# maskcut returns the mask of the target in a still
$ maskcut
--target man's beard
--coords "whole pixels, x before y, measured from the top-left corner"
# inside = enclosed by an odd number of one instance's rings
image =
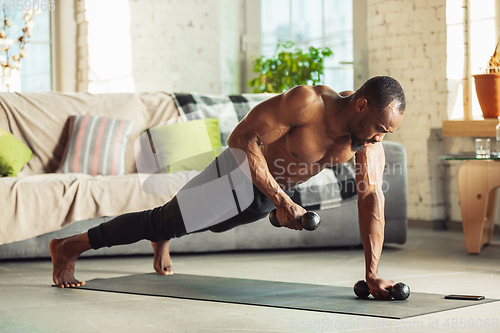
[[[371,140],[362,140],[357,137],[354,133],[351,133],[351,150],[356,153],[360,152],[361,151],[365,148],[365,144],[368,143],[374,143],[377,141]]]

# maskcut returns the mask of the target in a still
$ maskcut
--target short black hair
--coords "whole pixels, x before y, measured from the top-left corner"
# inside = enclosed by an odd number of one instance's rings
[[[366,81],[356,92],[354,96],[356,98],[363,97],[372,105],[381,110],[385,109],[389,104],[395,100],[400,101],[399,111],[402,113],[405,109],[406,105],[404,92],[398,81],[391,77],[387,76],[375,76]]]

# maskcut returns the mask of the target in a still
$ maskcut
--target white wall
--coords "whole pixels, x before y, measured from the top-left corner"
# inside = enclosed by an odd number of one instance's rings
[[[219,39],[220,47],[220,69],[220,93],[225,94],[236,94],[240,92],[241,68],[240,64],[241,38],[241,33],[244,29],[242,17],[243,15],[242,1],[236,0],[220,0],[219,27],[220,35]]]
[[[375,0],[368,0],[368,51],[370,76],[381,75],[389,75],[397,79],[404,88],[407,101],[407,107],[404,120],[397,131],[388,138],[406,145],[408,156],[408,212],[409,218],[429,220],[432,216],[432,189],[436,180],[432,178],[428,156],[428,142],[432,128],[440,128],[442,120],[446,117],[447,92],[446,87],[446,41],[445,0],[419,1]]]
[[[442,120],[447,119],[447,103],[446,66],[447,62],[446,35],[446,0],[366,0],[368,13],[368,52],[370,76],[381,75],[391,75],[399,81],[405,91],[407,102],[407,109],[403,123],[388,139],[405,144],[408,156],[408,218],[426,220],[446,220],[461,221],[461,216],[457,180],[458,168],[464,163],[460,161],[443,161],[438,158],[448,152],[475,151],[473,138],[443,138],[442,133]]]
[[[88,59],[83,59],[79,75],[80,91],[103,92],[136,91],[197,92],[211,94],[224,94],[239,93],[239,50],[241,22],[241,0],[105,0],[84,0],[88,25],[88,34],[86,40],[81,36],[80,47],[88,45]],[[84,68],[83,62],[88,62],[88,69]]]

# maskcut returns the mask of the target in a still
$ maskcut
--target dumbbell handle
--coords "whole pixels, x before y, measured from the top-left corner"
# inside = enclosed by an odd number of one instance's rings
[[[301,218],[301,224],[303,228],[310,231],[315,230],[318,226],[320,222],[320,218],[318,214],[314,212],[310,211],[307,211]],[[269,219],[272,225],[276,227],[281,227],[281,226],[276,216],[277,210],[275,209],[269,214]],[[315,223],[310,224],[307,220],[307,219],[311,219],[315,221]]]
[[[390,293],[391,297],[397,300],[404,300],[408,298],[410,294],[410,290],[409,286],[404,283],[400,282],[388,288],[385,289]],[[360,280],[355,287],[355,294],[356,292],[356,287],[359,285],[361,293],[367,292],[366,293],[366,298],[367,297],[369,293],[368,285],[365,280]],[[399,292],[394,289],[396,288],[401,288]],[[365,296],[361,296],[361,297],[365,297]]]

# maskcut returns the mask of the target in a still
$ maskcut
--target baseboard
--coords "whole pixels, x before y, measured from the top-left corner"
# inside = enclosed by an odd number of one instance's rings
[[[445,230],[458,231],[463,232],[463,227],[461,222],[453,221],[434,221],[412,220],[408,219],[408,227],[413,228],[419,228],[435,230]],[[494,235],[500,235],[500,225],[494,225]]]

